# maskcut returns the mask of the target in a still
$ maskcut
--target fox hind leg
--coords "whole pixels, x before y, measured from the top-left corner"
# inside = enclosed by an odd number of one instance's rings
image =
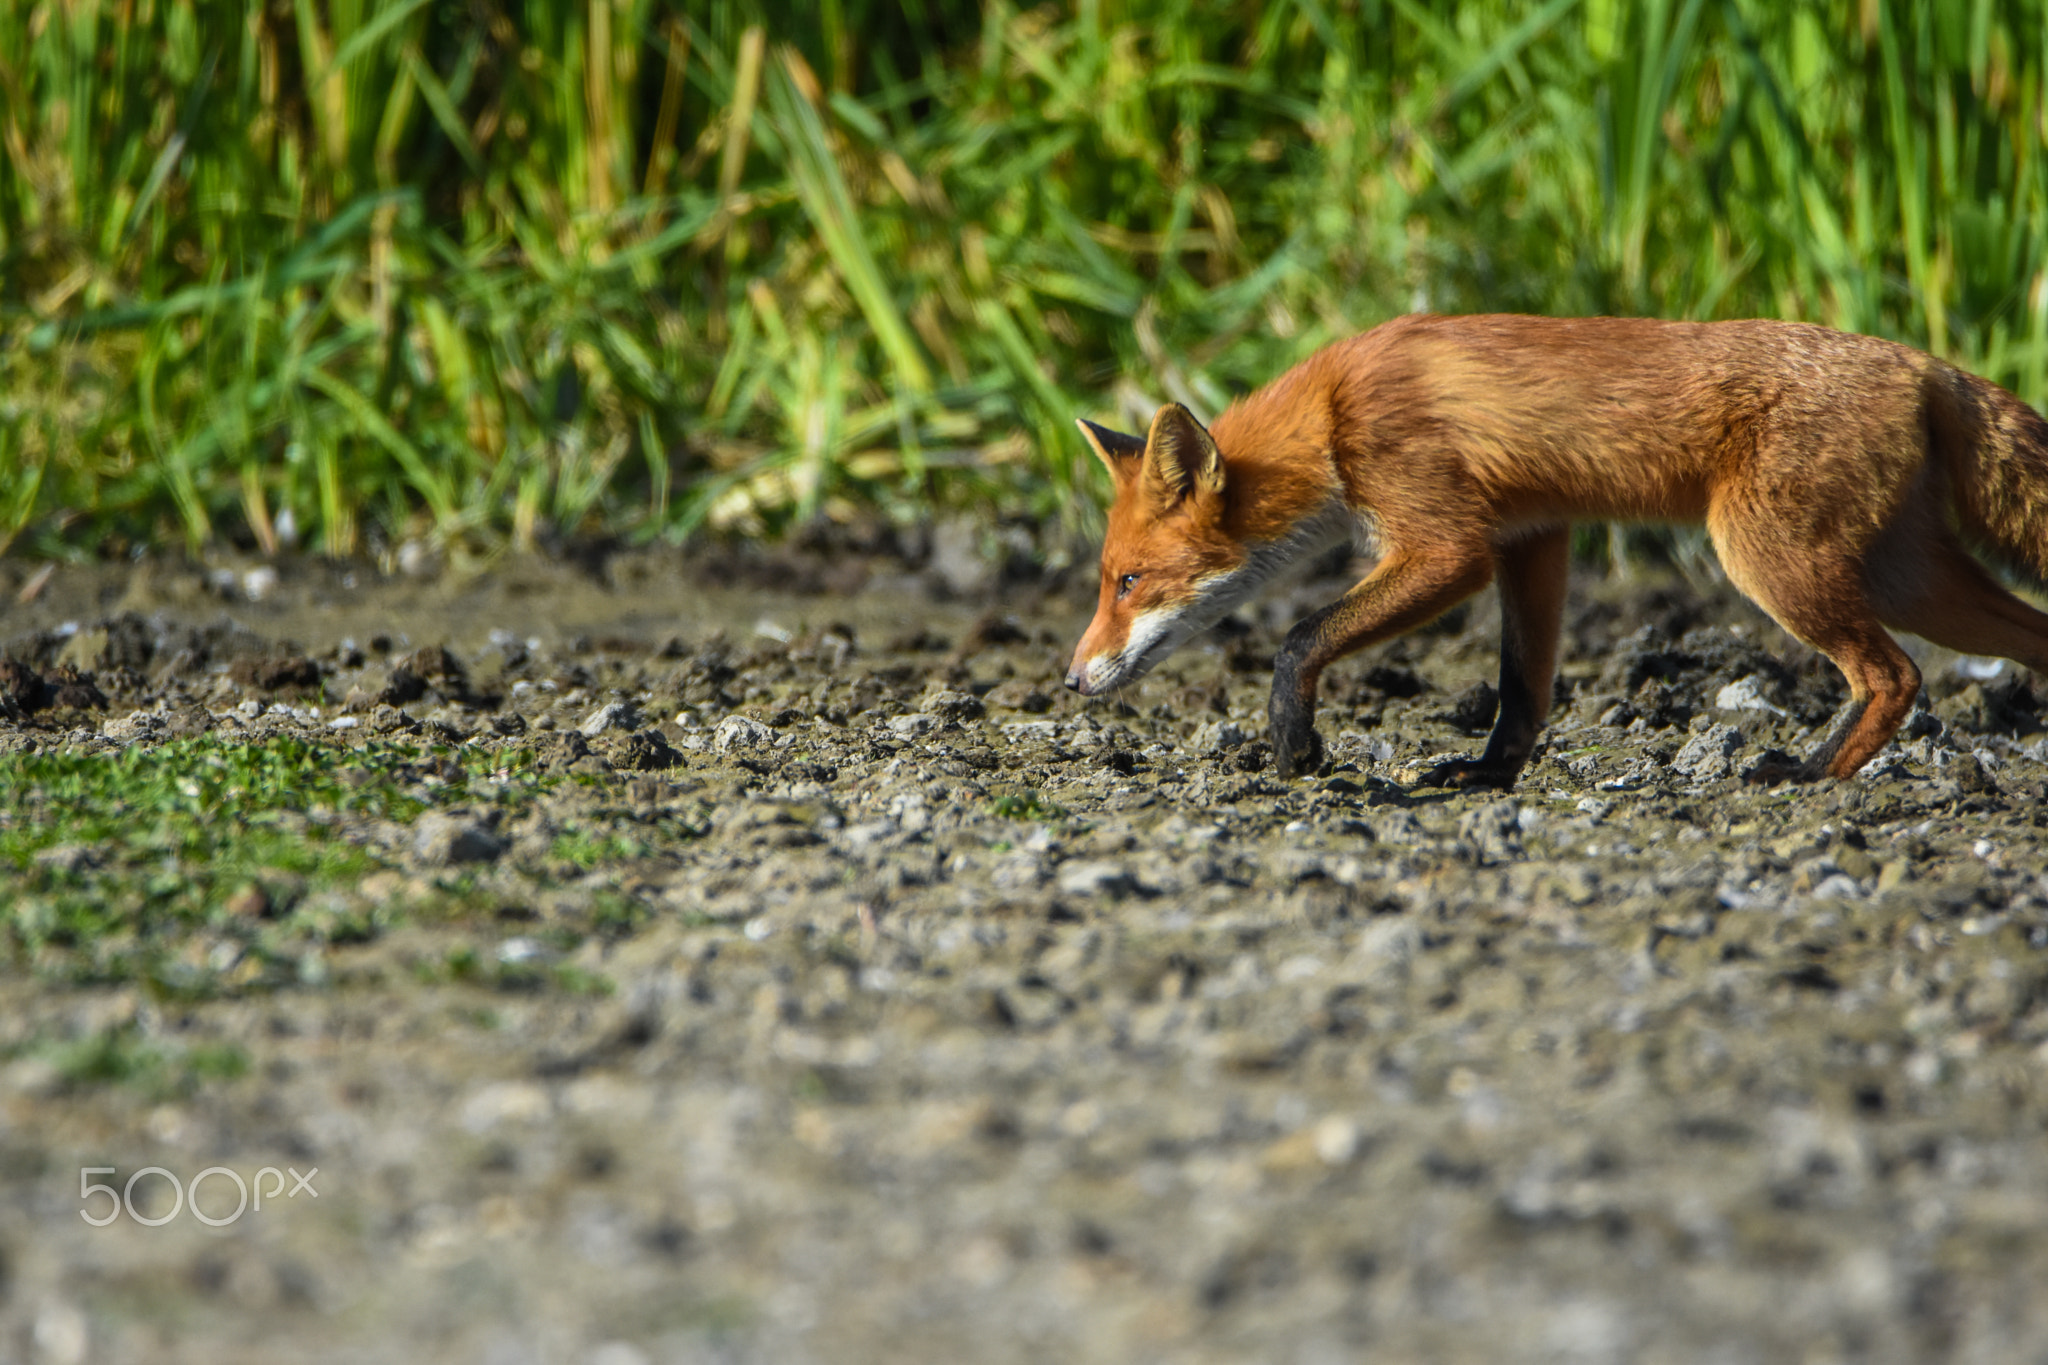
[[[2048,674],[2048,616],[2003,588],[1984,567],[1943,530],[1898,555],[1874,558],[1871,578],[1874,604],[1881,619],[1887,624],[1964,654],[2006,657],[2038,673]]]
[[[1709,529],[1729,578],[1791,634],[1826,655],[1845,675],[1852,693],[1819,746],[1801,764],[1761,764],[1747,775],[1754,781],[1811,780],[1851,777],[1891,739],[1911,708],[1921,680],[1918,668],[1883,627],[1870,599],[1862,558],[1835,545],[1811,545],[1781,526],[1730,517],[1722,508],[1709,515]]]
[[[1485,749],[1479,758],[1451,760],[1437,765],[1419,782],[1424,786],[1511,788],[1531,754],[1550,708],[1569,564],[1569,527],[1554,527],[1521,536],[1495,549],[1495,575],[1499,590],[1502,625],[1498,712]]]

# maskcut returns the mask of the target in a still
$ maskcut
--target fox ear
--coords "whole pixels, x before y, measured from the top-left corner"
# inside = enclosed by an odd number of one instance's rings
[[[1145,447],[1144,470],[1148,482],[1170,502],[1177,502],[1197,491],[1220,495],[1224,486],[1224,462],[1218,445],[1187,408],[1176,402],[1161,407],[1155,415]]]
[[[1110,429],[1078,417],[1075,423],[1095,453],[1119,484],[1130,478],[1137,468],[1138,458],[1142,456],[1146,447],[1146,439]]]

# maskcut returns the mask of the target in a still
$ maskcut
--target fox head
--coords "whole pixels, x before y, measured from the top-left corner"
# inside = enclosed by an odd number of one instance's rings
[[[1248,559],[1248,546],[1225,532],[1226,465],[1218,444],[1185,407],[1175,402],[1159,409],[1145,438],[1118,433],[1080,419],[1078,426],[1113,477],[1115,488],[1101,560],[1098,608],[1077,648],[1065,684],[1085,696],[1097,695],[1137,678],[1194,634],[1217,621],[1246,596],[1239,581]]]

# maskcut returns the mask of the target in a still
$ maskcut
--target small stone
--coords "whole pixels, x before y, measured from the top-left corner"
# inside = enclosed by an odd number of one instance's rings
[[[920,737],[936,730],[941,723],[938,717],[926,714],[913,714],[891,717],[887,723],[888,729],[900,737],[909,738]]]
[[[544,732],[536,745],[536,762],[543,772],[559,772],[589,758],[591,753],[588,741],[577,731]]]
[[[61,1093],[67,1082],[62,1070],[56,1063],[46,1058],[30,1056],[16,1060],[0,1071],[0,1092],[8,1092],[32,1098],[45,1098]]]
[[[153,710],[138,710],[127,716],[105,722],[100,732],[108,738],[126,744],[152,742],[161,738],[165,729],[165,722],[161,714]]]
[[[494,861],[503,852],[504,841],[481,825],[439,813],[430,813],[421,817],[414,842],[414,854],[418,861],[430,867]]]
[[[1995,794],[1999,789],[1996,781],[1977,752],[1958,754],[1948,768],[1948,774],[1956,783],[1962,792],[1969,794]]]
[[[422,679],[442,685],[460,684],[466,675],[464,666],[455,654],[442,645],[431,645],[417,650],[403,660],[400,666]]]
[[[385,904],[397,901],[405,889],[405,878],[396,870],[384,869],[366,876],[358,885],[357,892],[365,899],[374,904]]]
[[[712,738],[714,748],[722,754],[736,749],[758,749],[772,746],[776,738],[774,731],[762,722],[744,716],[728,716],[715,727]]]
[[[1762,693],[1766,683],[1759,675],[1752,674],[1725,685],[1716,694],[1713,703],[1716,709],[1727,711],[1758,711],[1781,717],[1787,716],[1787,712],[1769,701]]]
[[[639,713],[632,703],[625,701],[614,701],[601,706],[587,717],[578,728],[586,738],[595,738],[611,731],[633,731],[640,725]]]
[[[1490,864],[1514,861],[1522,855],[1522,808],[1513,800],[1501,800],[1467,812],[1459,820],[1458,836],[1472,846],[1482,862]]]
[[[49,705],[54,708],[106,709],[109,701],[96,685],[93,675],[70,665],[59,665],[46,678]]]
[[[862,822],[848,826],[843,830],[842,837],[848,846],[857,851],[864,850],[874,846],[898,832],[898,827],[888,819]]]
[[[398,732],[415,733],[421,728],[421,723],[395,706],[387,704],[379,704],[369,717],[369,727],[374,733],[387,734]]]
[[[1274,860],[1275,876],[1281,884],[1291,886],[1303,881],[1323,879],[1327,876],[1327,865],[1323,856],[1311,849],[1285,848],[1280,851]]]
[[[951,690],[937,690],[925,696],[921,708],[924,713],[946,721],[963,722],[982,718],[986,713],[986,707],[980,699],[969,693]]]
[[[1358,737],[1355,742],[1355,752],[1358,757],[1377,765],[1385,765],[1393,760],[1395,753],[1394,745],[1383,736],[1369,735]]]
[[[1355,1122],[1344,1115],[1329,1115],[1318,1122],[1311,1131],[1315,1153],[1326,1166],[1337,1167],[1347,1165],[1357,1154],[1360,1146],[1361,1136]]]
[[[36,1311],[32,1328],[28,1334],[34,1342],[36,1358],[54,1365],[79,1365],[88,1359],[91,1343],[91,1334],[86,1316],[80,1309],[53,1296],[45,1299]]]
[[[223,907],[227,913],[238,918],[266,918],[273,910],[273,903],[267,891],[259,884],[251,882],[244,884],[228,898]]]
[[[1015,851],[998,860],[991,869],[991,883],[999,891],[1016,892],[1034,889],[1046,879],[1046,866],[1043,858],[1028,851]]]
[[[636,771],[660,771],[679,766],[683,761],[681,753],[669,744],[667,740],[658,729],[648,728],[633,733],[616,742],[611,755],[614,768]]]
[[[915,791],[900,793],[890,799],[887,809],[889,816],[899,829],[908,833],[915,833],[928,829],[931,823],[931,811],[929,803],[924,795]]]
[[[11,659],[0,659],[0,711],[10,716],[33,714],[49,705],[48,689],[42,676],[27,665]]]
[[[1976,682],[1986,682],[1994,680],[2003,673],[2008,662],[2001,658],[1986,656],[1961,656],[1952,665],[1952,669],[1957,675]]]
[[[424,678],[402,665],[394,669],[386,686],[375,694],[376,701],[383,705],[398,706],[418,700],[426,694],[426,684]]]
[[[496,953],[497,960],[502,964],[515,966],[543,962],[550,955],[545,946],[531,937],[517,936],[501,942]]]
[[[471,1095],[462,1107],[461,1124],[470,1133],[480,1133],[506,1122],[531,1122],[548,1116],[553,1108],[548,1093],[542,1086],[529,1082],[507,1081],[487,1084]]]
[[[1450,709],[1431,718],[1445,721],[1469,735],[1485,734],[1493,724],[1498,708],[1498,695],[1494,687],[1482,680],[1474,682],[1452,698]]]
[[[1732,756],[1742,747],[1742,734],[1730,725],[1708,724],[1694,732],[1672,761],[1671,766],[1677,772],[1696,781],[1705,781],[1729,776],[1733,770]]]
[[[1012,679],[998,685],[987,693],[983,700],[990,706],[1032,714],[1042,714],[1052,707],[1051,697],[1034,685],[1021,679]]]
[[[991,1008],[997,1019],[1009,1027],[1022,1031],[1039,1031],[1057,1024],[1065,1011],[1065,1003],[1055,990],[1020,985],[996,991],[991,1001]]]
[[[1124,864],[1108,860],[1085,860],[1066,863],[1058,871],[1058,888],[1064,894],[1080,897],[1115,896],[1135,890],[1134,884]]]
[[[1249,737],[1241,726],[1235,720],[1209,721],[1198,727],[1191,741],[1192,750],[1200,754],[1214,754],[1237,748],[1243,745]]]
[[[400,572],[408,577],[417,578],[431,577],[439,570],[440,557],[431,545],[417,539],[408,539],[400,545],[397,555],[397,561]]]

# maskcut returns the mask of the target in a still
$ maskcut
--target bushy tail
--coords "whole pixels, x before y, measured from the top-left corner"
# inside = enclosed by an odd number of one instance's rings
[[[1984,551],[2035,582],[2048,586],[2048,420],[2013,394],[1991,382],[1942,364],[1929,379],[1931,434],[1949,478],[1951,499],[1961,531]]]

